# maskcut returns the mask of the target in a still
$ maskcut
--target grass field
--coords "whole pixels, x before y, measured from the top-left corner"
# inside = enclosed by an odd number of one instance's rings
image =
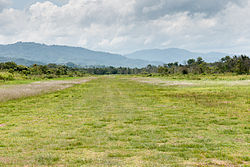
[[[250,113],[250,85],[242,85],[218,84],[214,83],[207,85],[202,84],[188,85],[160,85],[138,82],[128,77],[100,77],[79,85],[56,92],[37,96],[18,99],[0,103],[0,166],[132,166],[147,167],[164,166],[250,166],[250,149],[249,145],[250,139]]]

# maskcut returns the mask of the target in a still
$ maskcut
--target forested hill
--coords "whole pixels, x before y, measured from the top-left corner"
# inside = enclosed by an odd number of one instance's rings
[[[144,67],[150,64],[155,65],[159,65],[163,63],[157,62],[153,62],[144,60],[132,59],[122,56],[118,54],[113,54],[105,52],[100,52],[94,51],[79,47],[74,47],[55,45],[48,45],[30,42],[18,42],[14,44],[4,45],[0,45],[0,57],[11,58],[14,60],[19,59],[30,61],[40,62],[45,64],[52,63],[61,64],[65,64],[69,62],[79,65],[84,66],[97,65],[101,65],[119,67],[119,66],[126,67]]]

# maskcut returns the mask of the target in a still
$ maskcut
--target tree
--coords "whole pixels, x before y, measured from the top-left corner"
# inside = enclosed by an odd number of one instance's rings
[[[198,57],[196,62],[197,64],[201,64],[205,61],[201,58],[203,57]]]
[[[193,65],[195,63],[195,59],[189,59],[187,62],[188,65]]]

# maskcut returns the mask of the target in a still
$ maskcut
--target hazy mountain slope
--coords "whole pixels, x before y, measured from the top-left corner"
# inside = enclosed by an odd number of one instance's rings
[[[229,54],[223,53],[212,52],[208,53],[201,53],[191,52],[187,50],[175,48],[170,48],[168,49],[156,49],[142,50],[134,52],[130,54],[125,55],[126,57],[134,59],[134,58],[139,59],[141,59],[149,61],[158,61],[166,63],[177,62],[182,63],[187,60],[193,58],[201,57],[208,62],[212,62],[220,60],[220,59]]]
[[[140,60],[130,59],[120,55],[103,52],[98,52],[78,47],[61,46],[55,45],[47,45],[30,42],[18,42],[18,43],[6,45],[0,45],[0,57],[20,58],[34,61],[38,61],[44,63],[51,63],[64,64],[70,62],[80,65],[99,65],[112,66],[119,67],[117,66],[132,67],[143,67],[149,64],[153,64],[157,65],[162,63],[144,61],[146,60]]]
[[[19,65],[32,66],[30,65],[37,64],[41,64],[39,65],[45,64],[41,62],[28,60],[20,58],[16,58],[4,57],[0,57],[0,62],[14,62]]]

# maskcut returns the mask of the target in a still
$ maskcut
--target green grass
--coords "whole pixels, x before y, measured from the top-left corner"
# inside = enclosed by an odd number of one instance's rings
[[[53,93],[0,103],[0,166],[119,166],[214,166],[231,166],[236,165],[246,166],[250,164],[249,140],[250,128],[249,124],[250,92],[250,86],[228,86],[216,85],[187,87],[175,86],[161,86],[139,83],[123,79],[119,77],[104,77],[96,79],[84,84]]]

